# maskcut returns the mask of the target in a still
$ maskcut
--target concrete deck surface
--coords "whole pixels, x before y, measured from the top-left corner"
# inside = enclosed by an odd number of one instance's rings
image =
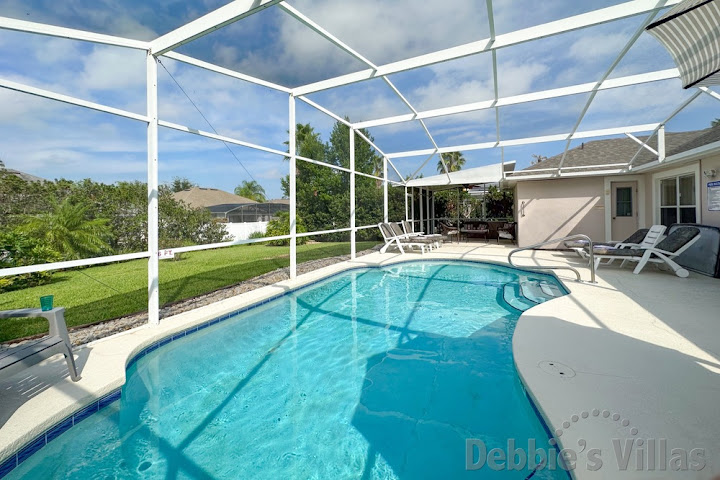
[[[572,271],[556,271],[572,293],[528,310],[521,317],[512,340],[516,366],[527,389],[552,431],[559,431],[560,445],[577,453],[574,478],[684,478],[711,479],[720,473],[720,280],[691,273],[689,278],[682,279],[649,265],[640,275],[633,275],[630,268],[600,267],[597,284],[577,283]],[[125,365],[134,354],[161,338],[271,296],[352,267],[385,264],[414,259],[461,259],[505,263],[512,246],[489,243],[449,244],[423,256],[419,254],[376,253],[311,272],[296,279],[260,289],[163,320],[159,326],[146,326],[108,337],[75,350],[82,379],[74,384],[68,377],[64,361],[60,355],[0,382],[0,462],[53,424],[125,383]],[[518,265],[572,265],[580,270],[585,281],[591,276],[585,262],[570,253],[550,251],[524,251],[516,256]],[[688,453],[686,471],[672,471],[673,448]],[[702,470],[691,470],[704,462]],[[665,461],[660,449],[667,450]]]

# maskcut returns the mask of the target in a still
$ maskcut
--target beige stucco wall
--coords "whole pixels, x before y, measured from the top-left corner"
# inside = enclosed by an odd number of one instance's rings
[[[711,157],[701,160],[701,171],[700,184],[701,204],[702,208],[701,212],[702,224],[720,227],[720,211],[708,211],[708,194],[707,183],[715,181],[720,181],[720,155],[716,155]],[[702,172],[713,169],[717,172],[715,178],[706,178]]]
[[[521,247],[555,238],[577,233],[587,234],[594,239],[605,239],[604,201],[603,197],[604,181],[602,177],[580,178],[528,181],[519,181],[516,188],[518,231],[518,242]],[[555,248],[553,244],[544,248]]]

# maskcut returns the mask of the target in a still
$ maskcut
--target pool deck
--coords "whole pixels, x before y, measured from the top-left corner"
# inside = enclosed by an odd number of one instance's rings
[[[692,273],[684,280],[650,265],[639,275],[633,275],[630,268],[600,267],[596,284],[575,282],[572,272],[560,270],[556,273],[572,293],[529,309],[520,318],[513,339],[515,361],[522,380],[552,431],[561,430],[560,445],[578,453],[573,477],[581,479],[618,478],[686,478],[711,479],[720,472],[720,280]],[[57,422],[124,384],[126,364],[132,356],[152,343],[187,328],[349,268],[417,259],[460,259],[505,263],[512,246],[481,243],[448,244],[429,254],[374,253],[316,271],[163,320],[158,326],[145,326],[105,338],[76,349],[76,356],[82,379],[74,383],[68,378],[64,360],[59,355],[0,383],[0,462]],[[518,265],[572,265],[580,270],[584,281],[590,278],[588,266],[572,253],[549,251],[525,251],[516,256]],[[681,455],[680,449],[688,452],[688,471],[672,471],[671,457]],[[689,468],[698,465],[692,455],[702,455],[706,465],[699,472]],[[632,446],[626,469],[617,465]],[[648,464],[655,443],[655,466]],[[658,449],[666,446],[666,461]],[[587,466],[602,464],[595,472]],[[620,448],[620,459],[614,449]]]

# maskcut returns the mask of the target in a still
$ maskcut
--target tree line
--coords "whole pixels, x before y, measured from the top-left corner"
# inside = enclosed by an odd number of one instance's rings
[[[147,184],[139,181],[105,184],[90,180],[72,181],[63,179],[47,181],[27,181],[0,167],[0,268],[6,268],[107,255],[147,251]],[[159,248],[170,248],[188,245],[220,242],[227,239],[227,232],[223,224],[215,222],[207,209],[194,209],[174,199],[171,185],[162,185],[159,189]],[[48,279],[51,274],[44,272],[10,277],[0,277],[0,291],[36,285]]]
[[[350,173],[299,160],[296,164],[296,210],[299,224],[305,231],[319,231],[346,228],[350,226]],[[336,121],[327,142],[323,142],[320,134],[309,124],[296,124],[296,155],[349,169],[350,149],[349,126]],[[355,179],[355,214],[357,226],[372,225],[381,222],[383,218],[383,182],[356,174]],[[356,171],[383,177],[383,158],[362,138],[356,136],[354,148]],[[404,218],[404,189],[389,187],[388,194],[389,218],[398,220]],[[357,232],[356,239],[361,240],[378,240],[380,236],[378,229],[364,229]],[[346,232],[339,232],[314,238],[321,241],[348,241],[350,234]],[[281,180],[282,195],[289,198],[289,175]],[[371,141],[375,140],[365,128],[359,131]]]

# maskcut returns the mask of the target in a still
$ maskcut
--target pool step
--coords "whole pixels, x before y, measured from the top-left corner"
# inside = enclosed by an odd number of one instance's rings
[[[524,311],[538,304],[524,297],[520,291],[519,284],[515,282],[504,284],[503,291],[503,296],[506,302],[514,308],[521,311]]]
[[[521,296],[536,303],[540,303],[565,295],[557,285],[541,280],[531,280],[526,277],[520,277],[519,286]]]

